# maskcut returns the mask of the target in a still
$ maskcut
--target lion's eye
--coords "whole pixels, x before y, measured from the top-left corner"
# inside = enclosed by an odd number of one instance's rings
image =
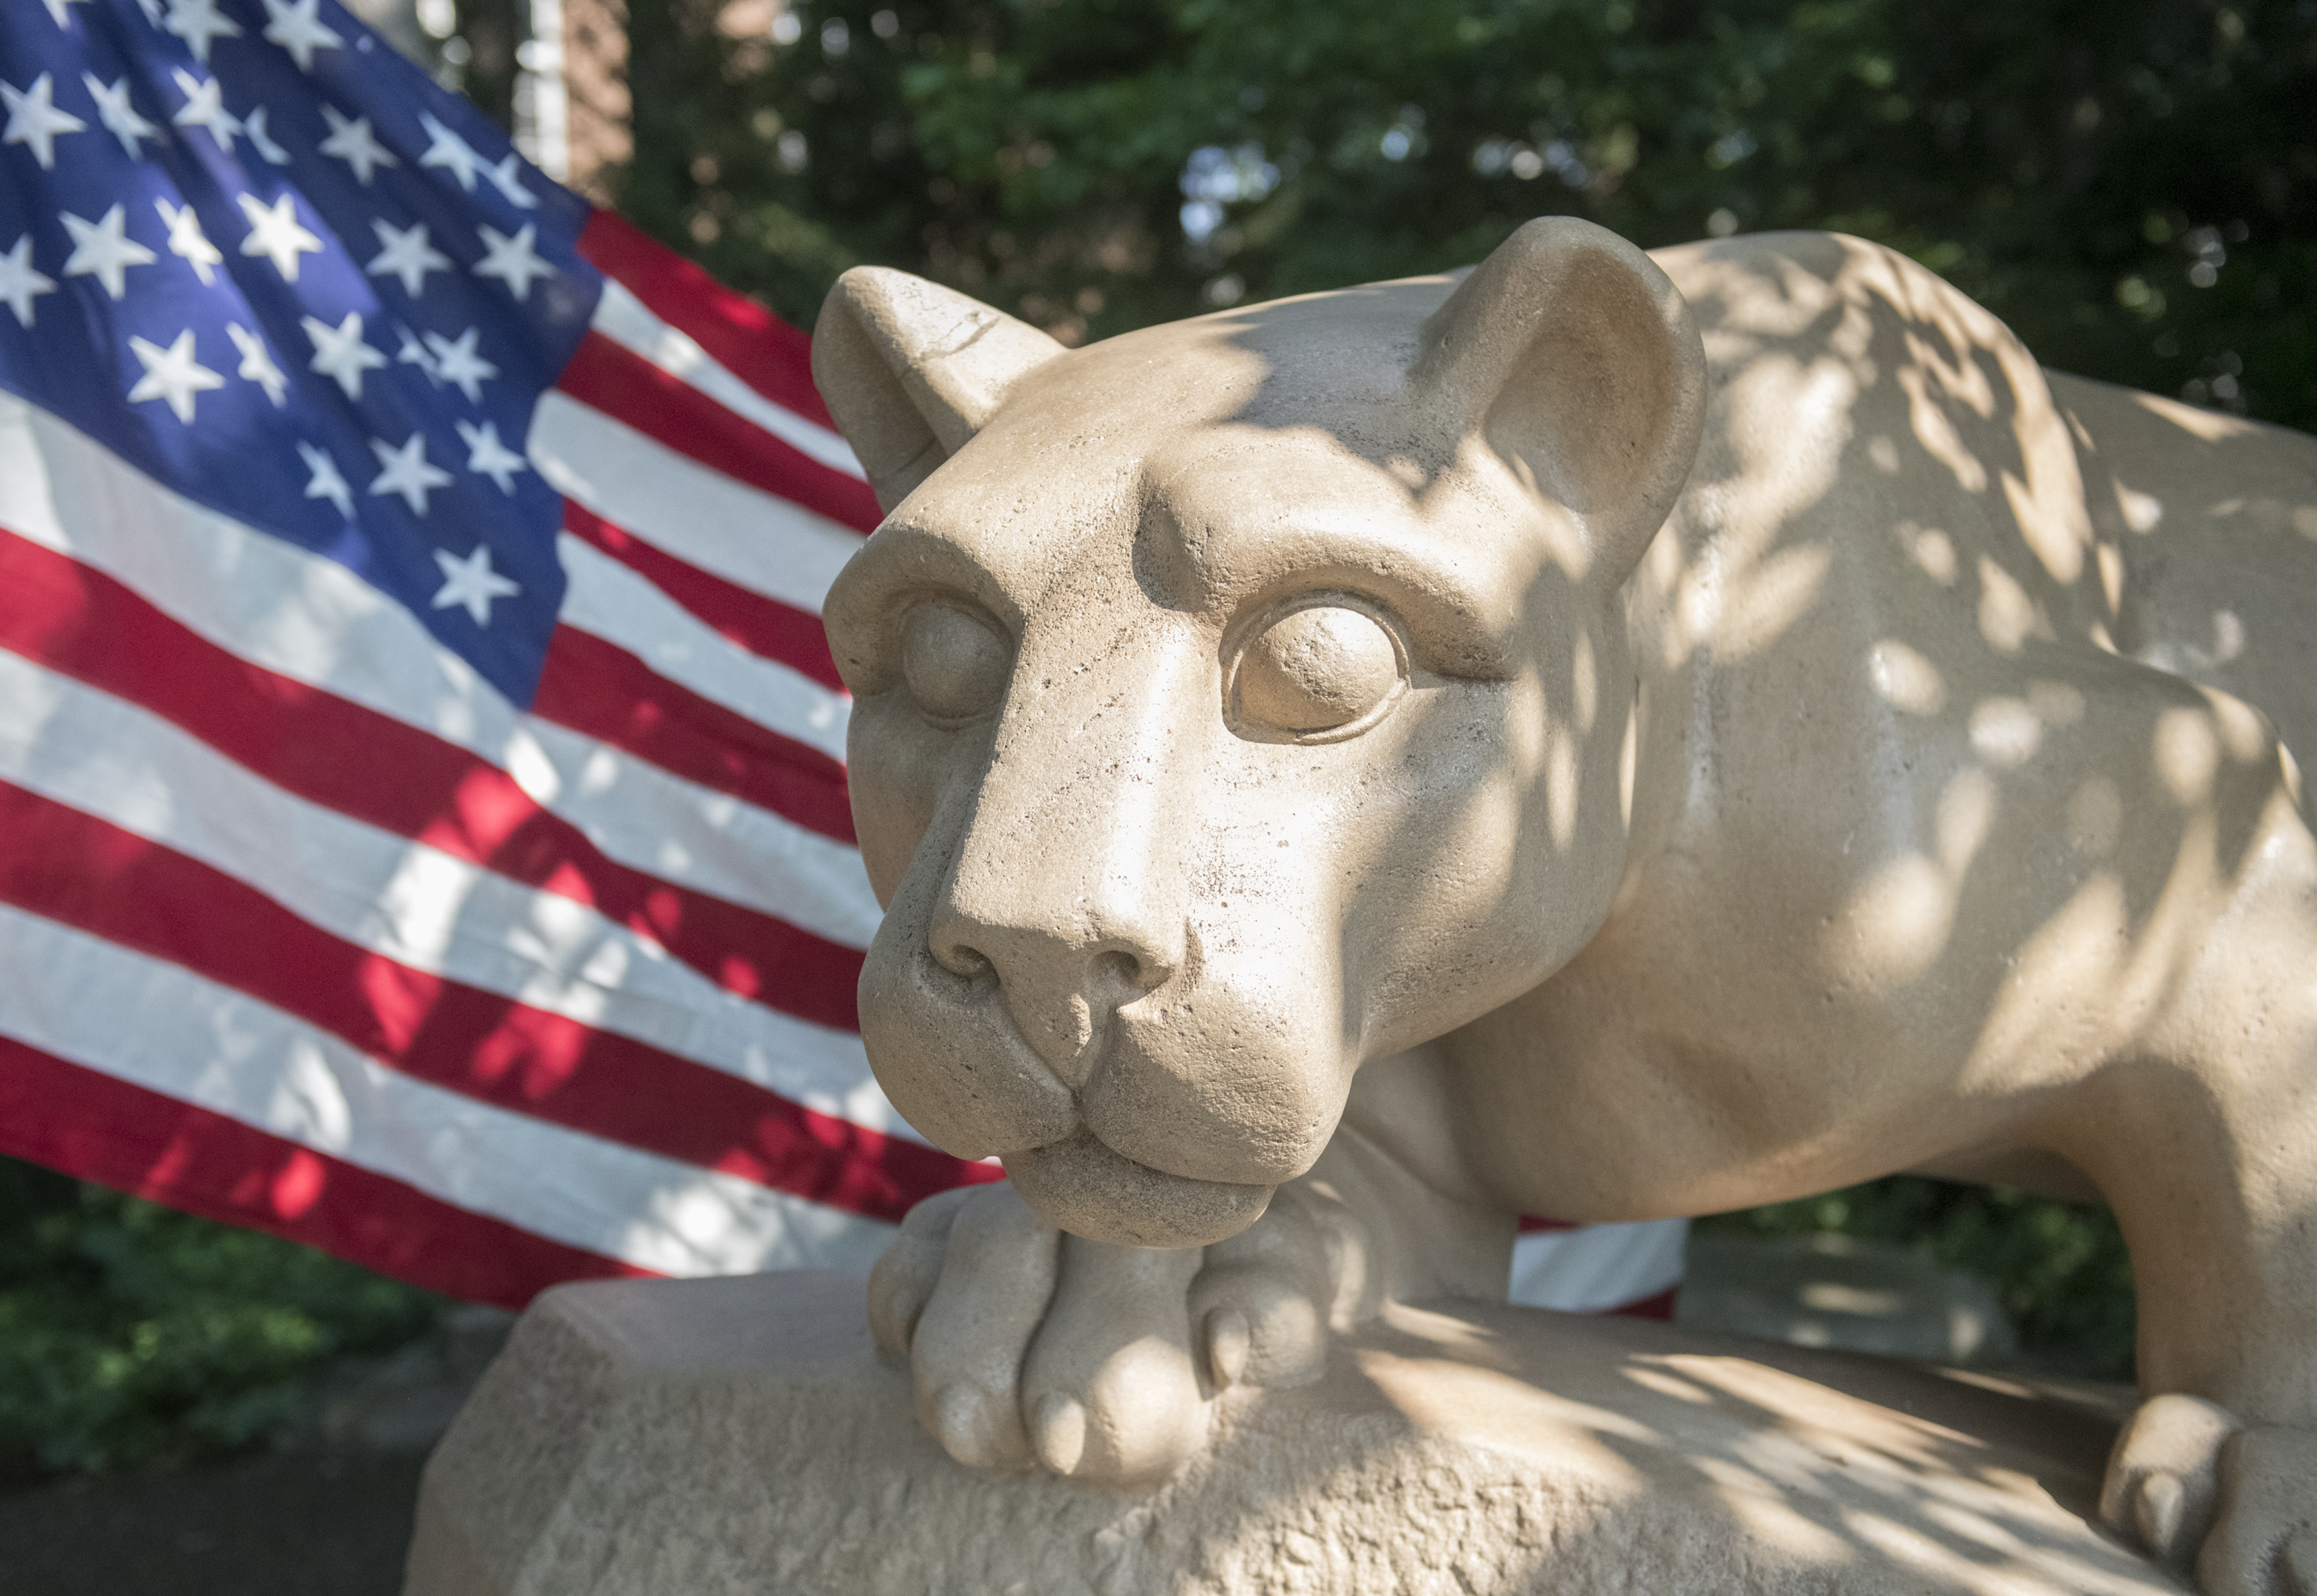
[[[1271,623],[1243,648],[1234,675],[1235,716],[1248,727],[1302,738],[1355,729],[1394,698],[1404,681],[1400,653],[1390,632],[1371,614],[1348,605],[1320,604],[1295,609]]]
[[[923,714],[937,722],[960,722],[984,714],[997,705],[1007,684],[1012,653],[1007,641],[988,623],[951,605],[927,600],[914,606],[903,622],[902,673],[907,688]]]

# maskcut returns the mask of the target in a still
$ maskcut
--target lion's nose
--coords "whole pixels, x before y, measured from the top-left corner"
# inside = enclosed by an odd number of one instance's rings
[[[1114,1011],[1163,985],[1176,973],[1181,955],[1162,937],[1122,927],[1042,927],[980,918],[953,902],[931,928],[930,951],[941,966],[965,979],[994,978],[1001,998],[1022,1036],[1061,1082],[1074,1091],[1083,1087],[1100,1054],[1100,1044]]]
[[[1102,937],[1089,947],[1079,940],[1037,930],[973,923],[962,915],[951,913],[934,930],[930,942],[935,958],[953,973],[971,979],[989,973],[1019,986],[1035,979],[1039,965],[1080,964],[1105,979],[1087,983],[1132,988],[1138,994],[1155,990],[1174,974],[1175,959],[1143,938],[1114,936]]]

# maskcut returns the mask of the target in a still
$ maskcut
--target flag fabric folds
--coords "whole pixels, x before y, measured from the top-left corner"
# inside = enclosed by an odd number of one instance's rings
[[[219,1218],[278,1232],[454,1296],[512,1304],[574,1277],[866,1265],[917,1198],[1002,1172],[930,1148],[890,1110],[870,1076],[854,1021],[854,982],[879,913],[854,844],[842,767],[847,705],[817,618],[825,588],[878,512],[810,382],[804,336],[528,166],[497,130],[327,0],[20,0],[0,9],[0,1150]],[[1662,1291],[1679,1270],[1619,1282],[1600,1307]]]

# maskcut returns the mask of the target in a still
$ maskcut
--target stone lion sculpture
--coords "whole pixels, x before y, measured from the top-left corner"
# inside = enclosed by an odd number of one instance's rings
[[[953,1154],[1001,1157],[1011,1180],[922,1204],[872,1279],[880,1344],[913,1366],[922,1421],[961,1461],[1125,1482],[1162,1474],[1202,1445],[1221,1390],[1311,1378],[1330,1336],[1397,1298],[1501,1295],[1516,1212],[1603,1222],[1726,1211],[1909,1170],[2107,1200],[2138,1271],[2142,1408],[2116,1443],[2101,1508],[2110,1525],[2217,1592],[2317,1592],[2317,859],[2291,754],[2317,726],[2317,441],[2044,371],[1999,321],[1907,259],[1849,238],[1788,233],[1643,253],[1586,222],[1527,224],[1474,270],[1237,309],[1071,349],[982,304],[894,271],[847,273],[819,318],[814,373],[890,514],[835,587],[825,614],[854,708],[850,761],[860,843],[886,915],[862,977],[863,1030],[879,1080],[910,1123]]]

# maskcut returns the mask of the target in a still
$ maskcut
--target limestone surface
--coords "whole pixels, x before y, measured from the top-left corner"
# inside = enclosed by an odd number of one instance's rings
[[[1212,1442],[1177,1474],[1145,1489],[1103,1487],[1034,1469],[997,1474],[955,1464],[916,1421],[908,1375],[876,1360],[855,1276],[804,1272],[700,1282],[601,1283],[559,1288],[534,1305],[427,1467],[405,1596],[1141,1596],[1590,1595],[1613,1592],[1876,1596],[2152,1596],[2185,1588],[2093,1526],[2102,1465],[2131,1394],[1686,1332],[1668,1326],[1461,1302],[1393,1308],[1338,1346],[1320,1379],[1295,1389],[1226,1392]]]
[[[863,862],[885,913],[862,968],[860,1034],[882,1092],[915,1131],[952,1155],[1002,1161],[1008,1181],[920,1202],[872,1279],[872,1332],[911,1367],[918,1420],[959,1462],[1119,1484],[1166,1477],[1206,1448],[1230,1392],[1300,1387],[1393,1304],[1500,1292],[1517,1214],[1591,1223],[1728,1212],[1902,1171],[2108,1202],[2132,1250],[2141,1407],[2107,1470],[2101,1519],[2219,1596],[2310,1596],[2317,1573],[2317,853],[2301,771],[2317,740],[2308,618],[2317,599],[2317,440],[2048,372],[2003,324],[1913,260],[1836,234],[1759,234],[1645,253],[1578,218],[1521,226],[1472,270],[1241,306],[1075,347],[941,285],[868,265],[838,279],[815,327],[814,377],[889,514],[831,587],[822,615],[852,702],[846,771]]]

